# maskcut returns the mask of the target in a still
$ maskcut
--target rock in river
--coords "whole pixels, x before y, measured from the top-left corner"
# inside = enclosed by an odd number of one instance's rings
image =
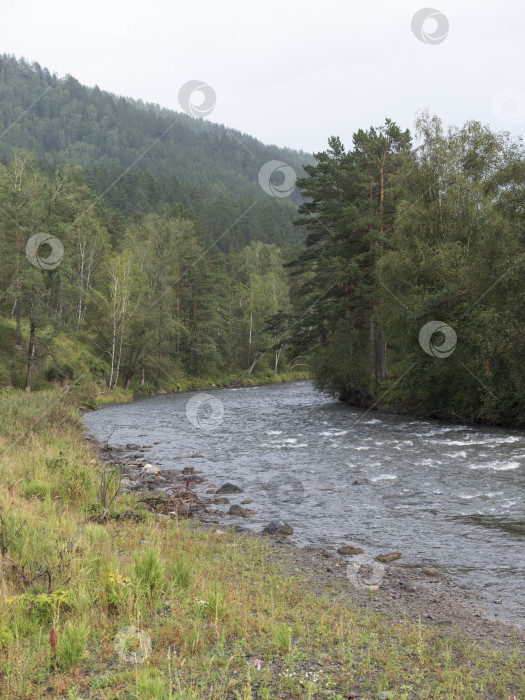
[[[375,560],[379,562],[386,563],[397,560],[401,557],[401,553],[399,552],[392,552],[390,553],[382,554],[375,557]]]
[[[444,577],[444,573],[441,569],[429,567],[424,567],[422,570],[425,575],[437,578],[441,578]]]
[[[239,487],[231,483],[227,482],[221,486],[215,493],[218,494],[225,494],[242,493],[242,489]]]
[[[263,532],[270,534],[292,535],[294,532],[293,528],[282,520],[273,520],[267,525],[263,528]]]
[[[342,547],[341,547],[337,550],[338,554],[343,555],[355,555],[364,553],[364,550],[362,548],[358,548],[351,546],[344,546]]]
[[[371,483],[370,479],[366,478],[360,478],[355,480],[351,483],[354,485],[362,485],[369,484]]]
[[[229,514],[238,516],[247,517],[256,513],[256,511],[250,509],[244,508],[238,505],[232,505],[229,510]]]

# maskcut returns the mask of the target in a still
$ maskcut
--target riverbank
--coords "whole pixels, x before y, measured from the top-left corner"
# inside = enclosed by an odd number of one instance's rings
[[[297,547],[292,538],[278,534],[269,541],[286,551],[285,561],[301,567],[316,584],[340,584],[349,596],[359,596],[360,603],[396,618],[405,616],[414,621],[421,619],[424,624],[449,630],[453,628],[472,639],[492,642],[503,648],[509,648],[515,639],[525,644],[525,630],[514,624],[497,620],[483,609],[478,595],[471,591],[460,591],[442,570],[423,566],[406,568],[395,564],[390,565],[374,564],[377,568],[368,578],[352,576],[352,566],[361,567],[359,554],[364,554],[361,548],[344,555],[332,547]],[[257,493],[235,491],[235,484],[220,484],[207,477],[197,454],[188,457],[188,463],[194,459],[197,466],[187,466],[180,470],[160,468],[148,462],[148,445],[129,444],[124,446],[99,445],[94,438],[89,438],[101,461],[121,467],[123,477],[121,484],[123,490],[134,493],[158,518],[181,517],[198,519],[206,528],[220,532],[232,528],[231,519],[224,525],[224,518],[232,515],[238,519],[233,530],[264,542],[268,539],[265,533],[245,528],[250,522],[251,508]],[[401,557],[393,556],[394,561]]]
[[[386,587],[373,591],[350,588],[346,576],[339,573],[339,558],[296,550],[287,538],[236,533],[215,523],[201,523],[194,515],[214,519],[206,505],[187,493],[196,473],[178,474],[180,510],[159,514],[153,502],[144,503],[145,491],[116,494],[120,470],[113,470],[116,453],[101,459],[85,440],[75,396],[61,392],[43,392],[31,396],[15,393],[0,397],[0,447],[3,467],[0,488],[3,542],[0,608],[0,689],[4,698],[328,698],[494,698],[519,697],[525,690],[522,659],[523,639],[475,634],[474,628],[456,631],[453,626],[432,624],[401,606],[409,590],[396,589],[395,565],[387,569],[393,607],[381,611]],[[107,513],[103,512],[104,491]]]

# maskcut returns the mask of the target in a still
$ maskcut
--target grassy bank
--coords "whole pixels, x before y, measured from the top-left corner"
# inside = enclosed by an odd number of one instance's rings
[[[100,512],[100,490],[103,466],[92,457],[83,435],[76,394],[55,390],[26,395],[14,391],[0,395],[0,548],[0,685],[2,698],[198,699],[203,698],[342,698],[346,697],[447,698],[524,697],[525,683],[519,676],[519,654],[481,648],[467,639],[444,639],[434,630],[403,620],[387,624],[383,617],[329,594],[311,590],[300,575],[285,574],[273,559],[271,544],[228,532],[220,534],[193,527],[191,521],[158,520],[130,494],[115,498],[107,522],[92,514]]]
[[[84,332],[70,333],[62,332],[55,336],[50,330],[43,330],[35,364],[32,388],[36,391],[57,388],[74,388],[85,404],[94,408],[104,402],[129,400],[134,395],[151,394],[157,392],[172,392],[233,386],[249,386],[309,378],[307,372],[287,369],[283,369],[276,373],[263,362],[251,375],[241,369],[222,373],[216,372],[204,377],[189,376],[176,366],[161,366],[154,362],[155,376],[147,372],[144,383],[136,375],[125,389],[120,386],[109,391],[110,365],[107,356],[101,353],[90,334]],[[27,371],[27,348],[29,329],[22,324],[23,345],[17,346],[15,322],[11,320],[0,317],[0,388],[24,389]]]

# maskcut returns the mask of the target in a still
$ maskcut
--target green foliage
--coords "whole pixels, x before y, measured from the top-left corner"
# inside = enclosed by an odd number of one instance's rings
[[[63,629],[59,631],[57,646],[57,660],[60,667],[66,670],[71,669],[78,665],[84,656],[87,648],[87,642],[89,634],[89,627],[86,621],[82,621],[77,624],[68,621]]]
[[[136,687],[133,697],[137,700],[162,700],[166,697],[167,683],[158,672],[147,669],[137,676]]]
[[[164,578],[164,565],[157,549],[149,548],[143,552],[135,554],[133,558],[133,582],[144,596],[149,599],[155,600],[158,596],[162,587]]]

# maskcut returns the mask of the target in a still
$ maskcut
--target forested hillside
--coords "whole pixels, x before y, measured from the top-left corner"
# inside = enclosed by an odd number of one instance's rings
[[[242,228],[220,244],[224,248],[237,250],[251,241],[259,240],[280,245],[296,245],[302,241],[301,232],[294,229],[293,225],[300,196],[298,189],[285,199],[268,198],[258,184],[258,171],[269,160],[285,161],[298,175],[303,174],[302,164],[314,162],[310,155],[263,144],[254,138],[224,126],[159,107],[84,86],[71,76],[62,79],[37,65],[5,55],[0,58],[0,158],[8,163],[14,146],[34,153],[51,175],[57,162],[81,165],[86,172],[86,179],[96,194],[105,196],[115,209],[127,216],[137,213],[160,213],[178,205],[202,219],[209,236],[217,238],[243,214]],[[254,210],[246,211],[254,199],[262,204]]]

